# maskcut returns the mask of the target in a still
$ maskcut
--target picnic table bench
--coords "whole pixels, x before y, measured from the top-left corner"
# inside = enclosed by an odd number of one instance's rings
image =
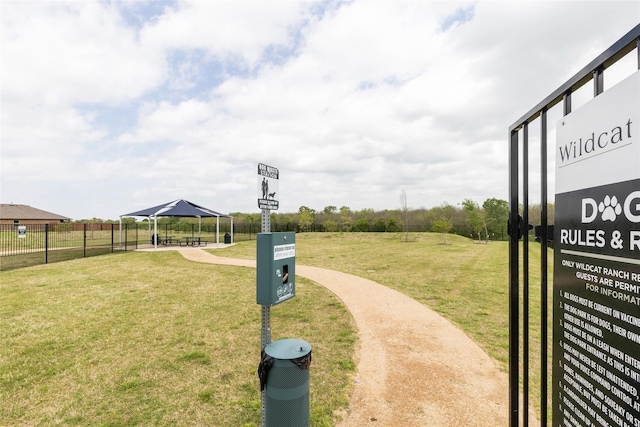
[[[172,244],[174,240],[174,236],[158,236],[159,238],[159,243],[165,245],[165,246],[168,245]]]
[[[206,246],[208,242],[200,237],[185,237],[185,245],[190,246]],[[178,243],[182,246],[182,240]]]

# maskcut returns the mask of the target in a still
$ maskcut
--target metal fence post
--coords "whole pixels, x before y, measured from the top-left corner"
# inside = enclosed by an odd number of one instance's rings
[[[85,222],[83,225],[83,257],[86,257],[87,239],[87,235],[86,233],[87,229],[87,225]]]
[[[48,258],[49,240],[49,225],[47,222],[45,225],[45,264],[49,263],[48,262]]]

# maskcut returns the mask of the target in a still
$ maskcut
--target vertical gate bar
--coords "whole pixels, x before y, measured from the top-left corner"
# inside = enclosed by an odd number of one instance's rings
[[[571,104],[571,97],[572,93],[569,89],[563,96],[563,116],[565,116],[571,112],[572,105]]]
[[[83,223],[83,257],[86,257],[87,241],[87,224],[85,223]]]
[[[509,413],[509,427],[518,427],[519,401],[519,280],[518,247],[519,243],[518,210],[518,130],[513,130],[510,135],[509,154],[509,277]]]
[[[547,361],[548,355],[548,259],[548,211],[547,207],[548,199],[547,136],[547,108],[542,110],[540,118],[541,122],[540,160],[541,164],[541,229],[542,233],[541,238],[541,386],[541,420],[540,425],[546,427],[547,423],[547,413],[548,365]]]
[[[595,70],[593,71],[594,97],[598,96],[600,94],[604,91],[604,68],[605,67],[601,66]]]
[[[529,208],[529,141],[528,122],[525,122],[523,128],[522,158],[523,193],[523,262],[522,266],[523,270],[523,352],[523,403],[522,407],[523,421],[523,427],[528,427],[528,409],[529,387],[529,244],[528,240]]]

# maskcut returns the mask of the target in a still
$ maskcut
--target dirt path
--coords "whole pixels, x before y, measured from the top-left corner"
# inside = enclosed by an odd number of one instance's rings
[[[465,334],[445,319],[416,301],[398,292],[366,279],[335,271],[296,264],[296,274],[312,280],[324,286],[340,298],[351,313],[357,325],[360,345],[357,354],[356,386],[350,401],[349,412],[344,415],[338,427],[385,426],[421,427],[451,426],[490,427],[508,425],[508,376],[499,370],[496,363]],[[251,267],[255,267],[255,261],[219,257],[199,249],[182,248],[178,251],[186,258],[192,261]]]

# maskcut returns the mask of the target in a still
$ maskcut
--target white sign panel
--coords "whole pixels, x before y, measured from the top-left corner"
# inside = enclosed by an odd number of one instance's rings
[[[640,70],[617,85],[604,92],[574,112],[560,120],[557,125],[556,174],[556,193],[563,193],[581,188],[585,188],[637,179],[639,174],[638,165],[638,157],[640,153],[640,122],[639,118],[640,102]]]
[[[640,426],[640,71],[621,82],[557,122],[553,305],[553,425],[608,426]]]
[[[278,260],[295,257],[295,244],[286,244],[282,245],[274,245],[274,260]]]
[[[277,168],[263,164],[258,164],[258,205],[260,209],[277,210],[279,206],[278,198],[279,199],[278,187],[279,177],[279,172]]]

